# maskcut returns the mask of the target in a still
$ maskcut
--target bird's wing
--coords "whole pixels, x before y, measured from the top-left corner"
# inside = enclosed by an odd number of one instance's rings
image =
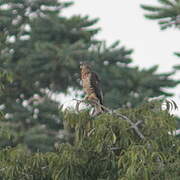
[[[103,104],[103,96],[101,87],[100,82],[100,80],[98,76],[95,72],[91,72],[90,80],[91,86],[94,90],[98,99],[99,99],[100,103]]]

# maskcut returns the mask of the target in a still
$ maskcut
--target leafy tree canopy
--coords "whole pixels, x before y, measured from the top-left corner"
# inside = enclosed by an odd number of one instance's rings
[[[179,171],[180,139],[168,134],[175,129],[175,118],[166,111],[160,110],[157,103],[149,103],[136,108],[122,109],[118,110],[112,114],[103,114],[97,117],[93,117],[89,116],[88,111],[84,111],[77,114],[76,112],[67,110],[64,114],[64,117],[67,131],[71,131],[73,138],[72,144],[65,143],[57,145],[55,152],[39,153],[30,153],[21,147],[13,148],[6,148],[0,151],[0,159],[1,179],[24,179],[28,180],[32,179],[53,180],[63,179],[66,180],[72,179],[77,180],[93,180],[91,179],[98,180],[102,179],[104,180],[131,179],[135,180],[144,179],[167,179],[178,180],[180,177]],[[122,114],[128,118],[133,123],[137,125],[138,130],[143,134],[144,138],[141,138],[136,132],[127,119],[118,117],[117,115]]]

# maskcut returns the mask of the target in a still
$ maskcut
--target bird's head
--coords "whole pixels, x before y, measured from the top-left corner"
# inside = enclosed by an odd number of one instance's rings
[[[80,62],[80,68],[81,72],[90,72],[91,70],[91,65],[89,63],[85,62]]]

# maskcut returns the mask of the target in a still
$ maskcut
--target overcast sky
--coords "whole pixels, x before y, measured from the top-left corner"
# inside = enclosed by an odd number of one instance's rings
[[[96,37],[102,40],[106,40],[109,44],[117,40],[120,40],[121,44],[126,46],[126,47],[134,50],[132,56],[135,65],[137,65],[142,68],[149,67],[158,64],[159,66],[159,72],[167,72],[171,71],[173,66],[180,63],[180,59],[173,55],[173,52],[180,51],[179,46],[179,39],[180,31],[173,28],[163,31],[161,31],[157,22],[145,19],[143,15],[146,12],[140,8],[140,4],[157,4],[157,0],[126,0],[122,1],[114,0],[74,0],[75,4],[71,7],[65,10],[64,14],[68,16],[75,14],[88,15],[92,18],[100,18],[99,22],[97,23],[97,27],[100,27],[102,30]],[[180,105],[180,86],[172,91],[176,93],[174,100]],[[180,73],[178,74],[173,78],[180,78]]]

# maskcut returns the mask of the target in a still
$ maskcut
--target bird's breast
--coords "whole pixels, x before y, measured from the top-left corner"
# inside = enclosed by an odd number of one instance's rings
[[[91,94],[93,91],[93,87],[92,89],[90,78],[90,74],[89,73],[87,74],[82,75],[82,83],[84,90],[87,94]]]
[[[84,78],[84,80],[88,78],[89,74],[90,73],[82,73],[82,81]]]

